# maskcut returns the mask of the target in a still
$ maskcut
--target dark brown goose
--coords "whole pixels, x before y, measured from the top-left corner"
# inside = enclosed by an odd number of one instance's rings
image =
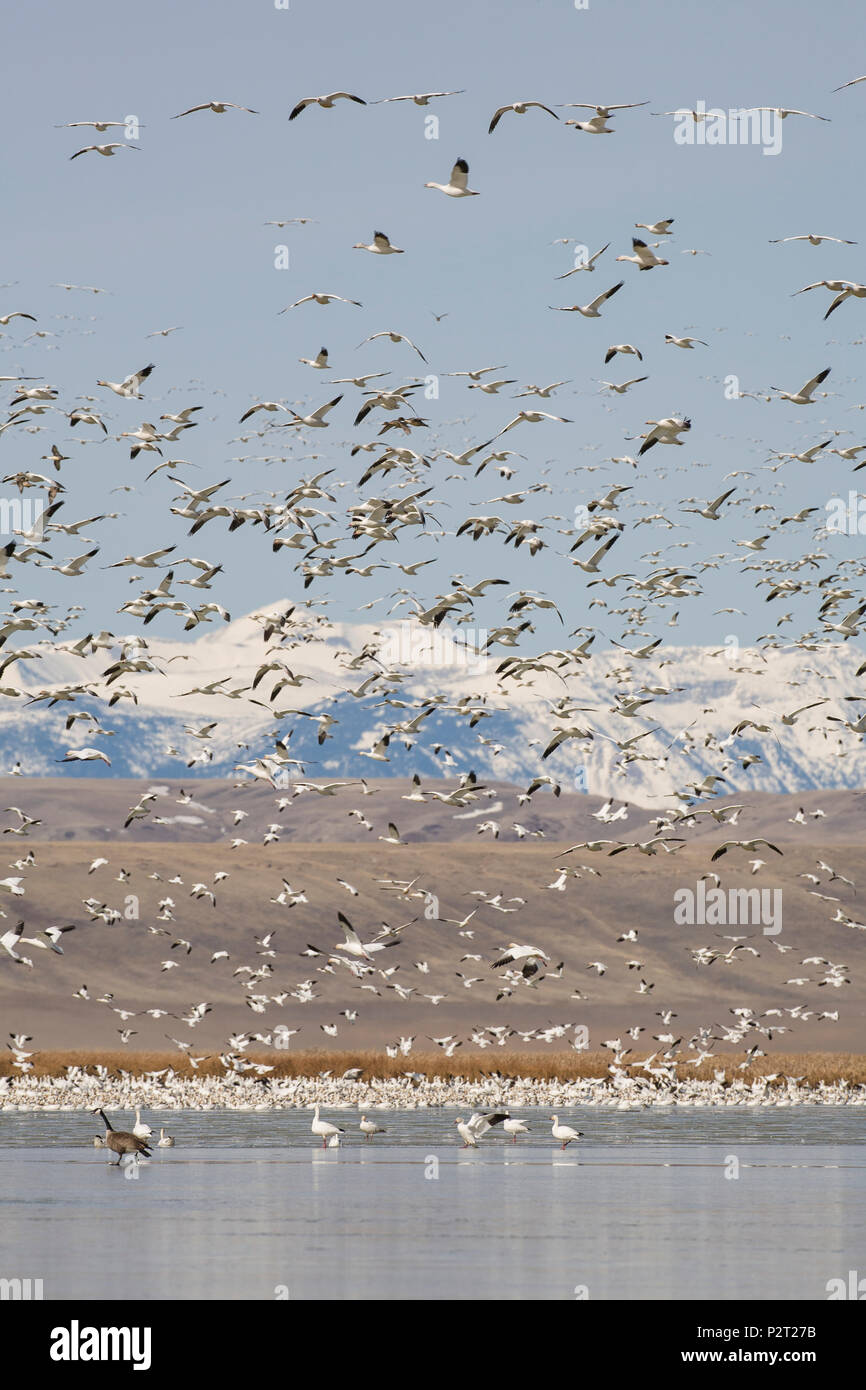
[[[114,1130],[101,1108],[96,1108],[92,1113],[100,1115],[106,1127],[104,1143],[107,1148],[118,1155],[117,1162],[114,1166],[120,1166],[122,1158],[125,1154],[151,1156],[147,1142],[130,1132]]]

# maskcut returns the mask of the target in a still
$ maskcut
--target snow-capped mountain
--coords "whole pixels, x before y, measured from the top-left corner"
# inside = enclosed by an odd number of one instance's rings
[[[12,665],[3,678],[7,697],[0,707],[0,768],[30,776],[56,775],[67,748],[103,748],[112,763],[70,763],[76,775],[139,777],[226,775],[273,752],[273,732],[291,736],[290,752],[311,778],[421,774],[427,779],[472,767],[483,776],[521,783],[544,771],[570,790],[623,797],[651,805],[671,805],[671,795],[711,773],[725,776],[717,790],[778,792],[866,786],[866,754],[861,737],[832,719],[856,721],[859,707],[843,698],[857,693],[860,652],[842,645],[763,651],[664,646],[662,662],[626,660],[621,650],[598,651],[560,675],[556,653],[516,679],[496,669],[510,653],[499,647],[478,656],[465,629],[437,630],[412,624],[331,624],[312,618],[302,640],[276,649],[276,639],[264,643],[261,612],[183,644],[148,638],[147,656],[156,669],[143,674],[123,672],[108,684],[105,673],[120,654],[117,642],[82,657],[68,643],[33,647],[42,657]],[[269,699],[278,671],[267,670],[250,690],[259,668],[278,657],[291,671],[291,682]],[[570,736],[546,758],[541,757],[558,727],[586,729],[594,737]],[[371,759],[376,743],[396,724],[413,725]],[[625,714],[616,692],[646,700],[633,714]],[[44,692],[60,694],[73,685],[87,690],[51,705]],[[69,715],[83,710],[96,717],[65,726]],[[394,671],[405,677],[370,682],[371,674]],[[322,715],[329,716],[324,742],[318,743]],[[276,781],[301,774],[289,764]],[[745,719],[759,726],[731,733]],[[564,714],[551,707],[566,700]]]

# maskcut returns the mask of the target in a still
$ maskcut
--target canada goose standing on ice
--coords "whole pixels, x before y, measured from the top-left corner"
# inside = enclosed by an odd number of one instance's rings
[[[92,1113],[100,1115],[106,1127],[104,1146],[118,1155],[116,1166],[120,1166],[122,1158],[125,1154],[137,1155],[142,1154],[146,1157],[150,1157],[150,1150],[145,1140],[134,1133],[114,1130],[101,1108],[96,1108]]]

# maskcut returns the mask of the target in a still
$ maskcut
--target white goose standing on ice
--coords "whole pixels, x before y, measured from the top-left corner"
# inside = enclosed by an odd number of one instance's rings
[[[554,1139],[561,1142],[561,1147],[564,1151],[568,1144],[578,1139],[583,1136],[583,1132],[574,1130],[573,1128],[560,1124],[558,1120],[558,1116],[554,1114],[551,1118],[552,1120],[552,1128],[551,1132]]]
[[[369,1120],[366,1115],[362,1115],[359,1125],[359,1128],[365,1135],[367,1143],[375,1134],[383,1134],[387,1132],[385,1128],[376,1125],[374,1121]]]
[[[325,1149],[328,1145],[328,1141],[335,1136],[341,1136],[344,1132],[342,1128],[319,1119],[319,1113],[320,1107],[318,1101],[315,1106],[314,1115],[311,1125],[311,1132],[315,1135],[322,1138],[322,1145]]]
[[[529,1127],[520,1120],[508,1118],[503,1123],[503,1130],[512,1136],[512,1143],[516,1143],[518,1135],[522,1134],[526,1134],[530,1132]]]

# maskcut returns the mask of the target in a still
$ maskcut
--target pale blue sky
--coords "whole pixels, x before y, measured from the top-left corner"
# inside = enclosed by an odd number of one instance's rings
[[[562,515],[617,480],[674,517],[678,498],[716,495],[731,468],[760,468],[771,449],[799,449],[846,429],[845,443],[865,442],[859,379],[864,305],[850,301],[825,326],[826,292],[791,293],[822,276],[863,279],[863,246],[768,246],[769,238],[814,231],[865,241],[862,151],[866,126],[866,83],[832,96],[830,89],[866,70],[857,7],[790,0],[718,5],[610,3],[477,4],[323,3],[153,3],[138,7],[91,3],[12,8],[4,20],[4,246],[0,313],[23,308],[58,337],[24,342],[32,325],[16,319],[0,338],[0,371],[46,376],[68,409],[87,393],[102,398],[114,433],[188,404],[203,404],[202,424],[164,452],[201,465],[186,472],[195,483],[233,476],[229,494],[288,489],[301,473],[335,465],[338,478],[358,479],[367,455],[350,462],[340,442],[372,438],[370,428],[351,429],[357,395],[352,389],[298,464],[226,463],[238,453],[274,454],[292,435],[237,445],[239,415],[257,398],[303,400],[310,410],[335,393],[329,378],[390,368],[397,383],[424,366],[405,346],[356,344],[373,331],[395,327],[417,342],[435,373],[503,362],[519,383],[574,379],[545,407],[575,422],[521,427],[504,442],[529,456],[508,485],[489,468],[479,480],[445,484],[451,466],[441,459],[430,472],[439,520],[449,529],[492,497],[544,477],[554,488],[508,510],[508,516]],[[291,552],[274,557],[261,533],[212,523],[187,545],[183,523],[165,518],[173,488],[164,472],[143,486],[153,455],[131,464],[122,443],[68,444],[78,436],[58,416],[48,432],[0,434],[0,466],[38,470],[51,441],[73,456],[64,467],[68,521],[106,508],[129,514],[92,532],[104,547],[97,564],[177,540],[179,552],[223,560],[226,576],[212,595],[238,615],[279,597],[300,595]],[[648,114],[702,101],[722,108],[781,103],[832,117],[832,124],[789,117],[778,158],[753,147],[687,149],[673,142],[673,121]],[[557,596],[586,579],[547,551],[533,561],[496,541],[439,545],[440,562],[414,582],[422,599],[444,591],[453,572],[505,576]],[[439,400],[422,404],[444,447],[486,440],[515,413],[509,390],[491,400],[442,375]],[[670,553],[689,561],[764,529],[741,508],[729,523],[670,532],[644,526],[617,551],[615,569],[638,572],[641,551],[697,537],[699,550]],[[540,112],[507,117],[487,136],[492,110],[515,99],[651,103],[614,117],[614,136],[587,136]],[[15,570],[23,591],[88,606],[87,626],[131,627],[97,568],[74,584]],[[762,492],[785,479],[784,507],[819,506],[851,485],[851,464],[833,459],[760,475]],[[570,469],[628,452],[645,419],[682,412],[694,421],[684,449],[654,449],[637,472],[617,465],[577,477]],[[468,89],[422,111],[408,103],[307,111],[290,126],[287,114],[300,97],[343,87],[370,100],[419,90]],[[81,145],[118,136],[54,129],[65,120],[140,117],[142,152],[68,160]],[[613,257],[628,250],[634,222],[675,217],[669,268],[642,275]],[[736,373],[744,390],[795,388],[828,364],[833,397],[810,408],[723,398],[722,378]],[[752,580],[682,606],[682,640],[721,641],[731,621],[707,617],[723,601],[755,609]],[[332,616],[351,617],[352,603],[397,586],[379,575],[360,589],[338,575],[313,591],[333,597]],[[572,254],[552,240],[567,236],[608,250],[595,273],[555,283]],[[97,377],[117,380],[152,359],[157,365],[140,402],[118,400],[95,387]],[[625,285],[598,323],[550,312],[548,305],[584,302],[623,277]],[[422,185],[446,179],[456,155],[466,157],[479,199],[449,200]],[[363,308],[306,305],[280,317],[277,310],[316,287],[362,300]],[[168,118],[208,98],[230,99],[262,112]],[[381,227],[407,254],[383,259],[350,249]],[[647,373],[651,378],[611,405],[595,383]],[[711,345],[689,354],[663,345],[663,333],[692,331]],[[643,347],[644,365],[624,356],[603,367],[604,348],[625,340]],[[297,363],[327,344],[334,371],[315,373]],[[773,540],[772,555],[799,554],[806,532]],[[111,295],[86,295],[49,288],[54,280],[105,287]],[[306,215],[316,223],[279,232],[264,221]],[[745,640],[767,629],[764,610],[742,625]],[[287,243],[292,268],[274,270],[274,245]],[[149,631],[177,636],[177,620],[162,616]],[[425,114],[439,116],[439,140],[425,140]],[[164,340],[144,335],[178,323],[184,330]],[[54,554],[76,554],[76,542],[58,537]],[[834,540],[840,556],[859,552],[862,543]],[[132,481],[139,494],[109,493]]]

